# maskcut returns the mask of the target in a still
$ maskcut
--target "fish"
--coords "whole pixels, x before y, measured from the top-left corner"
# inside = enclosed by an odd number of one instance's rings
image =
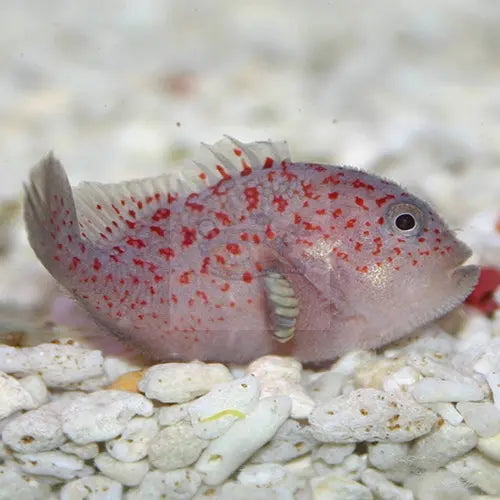
[[[79,303],[103,331],[135,347],[153,361],[195,360],[243,363],[267,354],[291,356],[307,364],[333,360],[349,350],[377,348],[408,335],[454,308],[468,296],[478,280],[478,267],[464,264],[471,253],[430,205],[390,180],[350,167],[291,161],[286,142],[263,141],[244,143],[229,136],[212,145],[203,144],[194,161],[179,172],[113,184],[84,182],[72,188],[60,162],[50,153],[33,168],[25,185],[24,216],[29,242],[39,260],[60,285]]]

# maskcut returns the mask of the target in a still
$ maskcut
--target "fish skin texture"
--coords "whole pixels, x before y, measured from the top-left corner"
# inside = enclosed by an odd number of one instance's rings
[[[104,331],[137,347],[153,361],[198,359],[242,363],[268,353],[291,355],[306,363],[331,360],[351,349],[379,347],[404,336],[449,311],[466,298],[478,279],[478,267],[461,265],[471,253],[429,205],[392,182],[353,168],[290,161],[286,143],[258,142],[245,144],[227,137],[213,146],[202,145],[197,161],[180,176],[168,175],[114,184],[83,183],[72,189],[62,166],[51,153],[32,169],[25,191],[24,214],[30,244],[44,266]],[[280,344],[275,337],[263,278],[271,272],[280,273],[293,288],[299,309],[294,338]]]

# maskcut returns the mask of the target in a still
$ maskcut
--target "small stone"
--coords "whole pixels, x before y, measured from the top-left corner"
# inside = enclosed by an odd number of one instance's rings
[[[99,451],[98,445],[95,443],[91,443],[83,445],[75,444],[77,443],[67,442],[59,447],[60,450],[66,453],[75,455],[79,457],[84,460],[87,460],[95,458],[98,455]]]
[[[472,402],[461,402],[456,405],[457,410],[464,418],[467,425],[473,429],[480,437],[491,437],[500,433],[500,410],[491,403],[487,402],[474,403]]]
[[[50,403],[35,410],[32,410],[20,415],[8,423],[5,427],[2,433],[2,440],[14,450],[21,453],[33,453],[52,450],[63,444],[67,439],[63,432],[61,420],[58,413],[54,409],[54,404]]]
[[[131,489],[126,496],[126,500],[159,500],[163,499],[174,500],[192,500],[201,483],[200,475],[195,471],[191,469],[180,469],[167,472],[156,471],[148,472],[140,485],[136,488]]]
[[[119,391],[105,390],[95,392],[81,397],[70,403],[66,409],[61,413],[63,427],[63,431],[75,442],[79,444],[85,444],[93,442],[105,441],[116,437],[124,431],[128,422],[134,415],[149,416],[153,414],[153,404],[142,395]]]
[[[412,391],[413,396],[418,402],[423,403],[449,402],[470,401],[479,401],[484,399],[485,395],[481,388],[475,381],[471,379],[467,382],[458,382],[430,377],[426,377],[414,384]]]
[[[368,363],[360,365],[360,366],[354,375],[354,381],[357,387],[364,388],[370,387],[377,389],[383,389],[384,383],[386,379],[405,366],[405,360],[401,358],[393,359],[377,358]]]
[[[217,437],[224,433],[237,419],[244,418],[255,406],[259,398],[260,389],[258,379],[254,376],[250,375],[245,377],[228,382],[216,385],[209,393],[201,397],[189,405],[188,411],[195,434],[202,439],[212,439]]]
[[[487,438],[479,438],[477,446],[478,450],[480,451],[487,457],[500,463],[500,434]]]
[[[0,344],[0,371],[7,373],[29,374],[31,370],[31,364],[29,358],[22,348],[8,346]]]
[[[107,452],[115,459],[125,462],[135,462],[140,460],[147,456],[150,444],[159,432],[159,428],[155,418],[151,417],[133,417],[126,425],[119,437],[108,441],[105,444]]]
[[[190,421],[188,410],[189,406],[193,403],[189,402],[189,403],[174,404],[166,406],[161,407],[158,411],[157,417],[158,419],[158,423],[162,426],[166,426],[175,424],[185,420]]]
[[[106,476],[126,486],[137,486],[143,479],[145,475],[149,470],[149,465],[147,460],[143,460],[135,462],[131,462],[127,463],[116,460],[106,453],[101,453],[95,458],[94,463],[97,468]]]
[[[449,423],[453,425],[457,425],[463,421],[462,415],[456,410],[455,406],[451,403],[441,402],[435,403],[428,403],[427,406],[433,411]]]
[[[165,428],[160,431],[150,445],[148,456],[152,465],[157,468],[166,471],[186,467],[194,463],[198,458],[204,448],[208,445],[207,441],[201,439],[195,435],[192,425],[188,423],[179,423]]]
[[[238,420],[230,427],[226,433],[212,441],[202,454],[195,466],[196,470],[203,474],[205,483],[211,485],[221,484],[257,450],[270,440],[289,415],[291,410],[291,399],[285,396],[262,398],[254,410],[244,419]]]
[[[373,469],[366,469],[361,476],[361,481],[370,489],[377,499],[382,500],[413,500],[413,494],[410,490],[397,486],[386,478],[383,474]]]
[[[421,474],[409,476],[404,482],[404,488],[412,491],[416,500],[470,500],[470,494],[467,488],[457,476],[445,470],[440,470],[435,472],[425,472]]]
[[[320,460],[314,462],[313,467],[316,476],[320,476],[332,474],[340,478],[348,479],[352,481],[359,481],[363,472],[367,469],[367,460],[366,455],[350,454],[340,465],[327,465],[324,461]]]
[[[317,378],[307,386],[307,391],[309,395],[316,404],[325,403],[341,394],[342,388],[346,380],[346,376],[341,373],[331,372],[331,371],[323,374]]]
[[[63,486],[60,493],[60,500],[122,500],[122,485],[116,481],[100,475],[94,475],[71,481]]]
[[[407,461],[409,446],[407,443],[377,443],[368,445],[368,462],[379,470],[385,471],[391,469],[396,469]]]
[[[180,403],[189,401],[210,391],[216,384],[229,381],[232,379],[231,373],[223,364],[209,364],[196,361],[189,363],[169,363],[156,365],[148,369],[138,384],[139,388],[148,398],[158,400],[164,403]]]
[[[330,371],[336,373],[342,374],[347,377],[354,375],[358,368],[372,362],[376,357],[372,351],[356,350],[358,351],[350,351],[338,359],[332,366]]]
[[[272,396],[285,395],[289,396],[292,401],[292,408],[291,417],[297,419],[306,418],[311,412],[314,406],[314,402],[305,391],[301,383],[301,378],[302,366],[298,361],[292,358],[269,355],[260,358],[250,363],[247,369],[248,373],[255,375],[259,380],[261,387],[261,398]]]
[[[104,374],[102,353],[98,350],[91,350],[72,345],[61,345],[50,343],[46,344],[40,344],[35,347],[23,348],[24,353],[28,356],[30,367],[29,373],[39,373],[48,387],[65,387],[71,384],[77,383],[93,377],[97,377]]]
[[[0,465],[0,500],[44,500],[50,497],[50,485],[41,483],[32,477],[28,475],[23,474],[10,466],[4,465]]]
[[[465,456],[448,464],[446,468],[451,472],[469,484],[476,486],[484,492],[490,495],[500,495],[500,476],[498,464],[492,462],[478,453],[473,452]]]
[[[310,482],[314,500],[372,500],[373,496],[370,490],[365,486],[355,481],[341,478],[332,473],[311,479]]]
[[[310,415],[309,419],[314,437],[323,442],[347,443],[352,442],[387,440],[393,442],[405,442],[428,433],[436,420],[435,413],[415,403],[413,399],[403,393],[387,393],[375,389],[367,388],[354,391],[347,395],[340,396],[327,403],[317,406]]]
[[[355,448],[355,444],[343,444],[330,443],[324,444],[314,450],[312,456],[313,460],[321,459],[326,463],[330,465],[338,465],[344,462],[345,458],[346,458],[354,452]]]
[[[435,470],[446,465],[450,461],[463,455],[475,447],[477,443],[477,437],[474,431],[464,424],[460,424],[456,426],[451,425],[445,422],[436,430],[426,436],[418,439],[411,447],[409,455],[412,465],[418,469],[427,470]]]
[[[255,500],[294,500],[294,496],[293,493],[286,489],[281,487],[263,487],[247,484],[243,484],[236,482],[231,481],[227,482],[217,491],[216,496],[217,500],[246,500],[250,499]],[[209,499],[212,497],[205,492],[205,498]]]
[[[495,370],[490,372],[486,377],[487,382],[491,390],[493,397],[494,405],[500,410],[500,372]]]
[[[20,410],[32,409],[36,407],[37,403],[29,392],[21,385],[19,381],[3,372],[0,372],[0,421]]]
[[[84,461],[77,457],[58,451],[48,451],[39,453],[25,454],[16,454],[14,455],[19,465],[20,470],[26,473],[45,476],[51,476],[65,480],[72,479],[81,475],[85,475],[86,470]]]
[[[299,485],[303,485],[304,481],[299,481],[297,477],[283,466],[275,463],[265,463],[267,464],[249,465],[242,467],[238,474],[237,479],[241,484],[255,486],[261,488],[270,488],[277,487],[284,488],[293,494],[298,489]]]
[[[18,380],[19,382],[24,388],[24,389],[30,393],[36,406],[36,408],[48,402],[49,398],[47,388],[42,378],[38,375],[30,375]]]
[[[288,418],[278,430],[272,439],[252,456],[251,461],[254,463],[265,463],[269,462],[284,463],[310,452],[317,444],[316,440],[312,435],[311,430],[309,426],[305,426],[294,420]]]

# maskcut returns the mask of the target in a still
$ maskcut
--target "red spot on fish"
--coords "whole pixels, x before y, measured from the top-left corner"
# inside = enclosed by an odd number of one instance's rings
[[[384,219],[383,217],[379,217],[377,220],[377,222],[379,225],[383,225],[384,223]]]
[[[240,234],[240,239],[243,241],[247,241],[249,240],[249,236],[247,232],[244,232]]]
[[[352,218],[346,221],[345,229],[349,228],[353,228],[357,221],[357,219],[356,218]]]
[[[238,255],[241,254],[241,249],[239,245],[234,243],[229,243],[225,245],[228,252],[234,255]]]
[[[342,209],[340,208],[335,209],[332,213],[332,215],[334,218],[338,218],[342,213]]]
[[[274,160],[270,157],[266,157],[263,168],[266,169],[271,168],[273,166]]]
[[[222,226],[229,226],[233,223],[232,222],[230,218],[226,213],[222,212],[216,212],[215,215],[218,220],[224,225]]]
[[[240,156],[242,155],[242,151],[236,148],[234,149],[233,150],[233,151],[236,156]]]
[[[229,180],[232,178],[225,170],[221,165],[216,165],[216,168],[221,175],[224,181],[225,180]]]
[[[267,238],[272,240],[273,239],[275,238],[275,234],[271,229],[270,225],[267,225],[266,228],[265,233]]]
[[[158,236],[163,237],[165,236],[165,232],[162,227],[156,226],[150,226],[150,230],[158,235]]]
[[[400,255],[402,252],[400,248],[398,247],[394,247],[393,250],[397,255]]]
[[[278,212],[283,213],[286,209],[288,205],[288,201],[285,199],[280,195],[278,196],[274,196],[272,203],[275,204]]]
[[[244,159],[242,159],[242,164],[243,168],[240,174],[242,177],[250,175],[252,172],[252,168],[248,165]]]
[[[328,194],[328,198],[334,200],[332,199],[337,199],[339,194],[338,192],[331,192]]]
[[[301,181],[302,191],[303,189],[303,195],[307,198],[308,198],[316,200],[321,196],[318,195],[314,195],[314,190],[311,182],[306,184],[304,181]]]
[[[375,190],[374,186],[365,183],[358,178],[352,182],[352,186],[355,188],[359,189],[360,188],[364,188],[368,190],[369,191],[373,191]]]
[[[247,204],[247,210],[251,211],[258,208],[259,200],[259,195],[258,191],[256,187],[246,187],[244,190],[244,194]]]
[[[92,266],[95,271],[99,271],[101,269],[102,265],[98,258],[94,258],[93,265],[94,266]]]
[[[202,172],[197,176],[201,179],[204,180],[208,179],[207,178],[207,177],[206,173]]]
[[[254,234],[252,238],[254,242],[254,243],[259,244],[260,244],[261,240],[259,236],[256,234]]]
[[[97,204],[96,207],[98,210],[102,210],[102,206],[99,204]]]
[[[192,245],[196,239],[196,230],[192,228],[189,228],[185,226],[183,226],[181,230],[183,238],[182,242],[182,246],[187,247]]]
[[[222,255],[218,254],[215,255],[215,257],[218,264],[224,265],[226,261],[224,257]]]
[[[182,284],[188,284],[192,282],[194,273],[191,271],[186,271],[182,273],[181,273],[179,277],[179,282]]]
[[[208,298],[205,292],[201,290],[197,290],[196,293],[197,296],[202,300],[204,304],[207,304],[208,302]]]
[[[82,261],[77,257],[73,257],[72,260],[72,264],[70,266],[70,270],[75,270],[80,263]]]
[[[193,211],[202,212],[204,208],[205,207],[201,204],[197,203],[191,200],[198,197],[198,193],[191,193],[187,198],[185,202],[185,206],[189,208]]]
[[[426,241],[425,238],[421,237],[419,239],[418,237],[418,242],[425,242]]]
[[[244,272],[242,276],[243,281],[247,283],[251,283],[253,280],[253,278],[250,272]]]
[[[220,232],[220,231],[217,227],[213,228],[204,236],[204,238],[209,240],[215,238]]]
[[[143,207],[143,202],[139,200],[138,202],[137,200],[137,205],[138,209],[142,209]]]
[[[356,242],[355,247],[355,251],[361,251],[362,247],[362,243],[358,242]]]
[[[164,208],[160,208],[153,214],[152,219],[153,221],[158,222],[161,220],[165,220],[169,217],[171,213],[170,209]]]
[[[321,226],[317,225],[313,225],[312,223],[308,222],[304,222],[303,225],[306,230],[315,231],[313,230],[321,231]]]
[[[125,220],[125,221],[127,225],[130,229],[134,229],[136,224],[136,223],[129,220]]]
[[[323,180],[321,184],[325,185],[328,184],[338,185],[341,181],[339,179],[340,174],[335,174],[337,175],[332,175],[328,176]]]
[[[388,195],[387,195],[378,199],[376,199],[376,203],[378,207],[380,207],[384,205],[388,200],[396,198],[395,197],[395,196],[390,194]]]
[[[326,211],[325,209],[318,209],[317,211],[316,209],[316,214],[321,215],[325,215]]]
[[[133,210],[129,210],[128,213],[131,217],[135,218],[136,216],[136,212]]]
[[[210,264],[210,257],[204,257],[200,271],[200,273],[204,274],[208,274],[208,267]]]
[[[369,210],[367,206],[366,206],[363,198],[357,196],[356,195],[355,200],[356,205],[360,206],[364,210],[368,211]]]
[[[368,273],[368,268],[365,264],[364,266],[356,266],[356,270],[361,273]]]
[[[296,224],[300,224],[302,220],[301,216],[298,213],[294,213],[294,223]]]
[[[143,248],[147,247],[146,246],[143,240],[139,238],[136,238],[128,237],[125,241],[128,245],[138,249]]]
[[[221,291],[226,292],[230,289],[230,284],[226,282],[226,283],[223,284],[220,288]]]

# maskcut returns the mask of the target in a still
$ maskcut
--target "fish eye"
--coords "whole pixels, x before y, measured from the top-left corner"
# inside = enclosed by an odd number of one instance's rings
[[[392,229],[398,233],[407,236],[412,236],[420,233],[423,227],[424,216],[422,210],[415,205],[408,203],[399,203],[393,205],[388,208],[388,221]]]

